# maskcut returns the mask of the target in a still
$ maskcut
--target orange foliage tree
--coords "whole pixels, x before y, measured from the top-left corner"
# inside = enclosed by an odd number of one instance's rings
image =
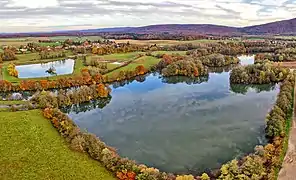
[[[146,73],[147,71],[143,65],[140,65],[136,67],[135,70],[137,75],[142,75]]]
[[[97,91],[99,96],[102,97],[107,97],[109,93],[105,86],[105,85],[100,83],[97,87]]]

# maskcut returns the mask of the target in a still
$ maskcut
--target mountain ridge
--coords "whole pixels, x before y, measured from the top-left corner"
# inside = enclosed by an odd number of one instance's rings
[[[272,22],[258,25],[242,27],[234,27],[221,25],[209,24],[164,24],[150,25],[138,27],[122,27],[100,28],[96,29],[74,30],[55,31],[49,32],[39,32],[17,33],[0,33],[0,38],[2,34],[2,36],[17,35],[21,36],[24,35],[36,35],[40,34],[45,35],[55,34],[80,33],[84,34],[101,33],[135,33],[140,34],[159,33],[182,34],[189,34],[212,35],[231,35],[229,36],[238,35],[296,35],[296,18],[292,19]]]

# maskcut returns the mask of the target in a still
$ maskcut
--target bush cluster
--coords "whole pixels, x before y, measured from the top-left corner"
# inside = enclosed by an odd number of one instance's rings
[[[289,73],[289,69],[288,69],[281,67],[277,67],[269,63],[265,63],[261,64],[256,64],[244,66],[241,66],[234,68],[230,74],[230,81],[231,83],[242,84],[267,84],[273,82],[278,82],[282,81],[286,78]]]
[[[203,56],[199,58],[204,65],[211,67],[220,67],[227,66],[233,64],[238,64],[240,62],[238,58],[236,57],[231,56],[227,56],[220,54],[210,54],[212,55]]]
[[[167,66],[166,68],[162,69],[162,75],[165,76],[186,76],[193,77],[204,76],[208,74],[208,69],[204,66],[200,60],[194,59],[185,59],[187,60],[182,60],[174,62]]]
[[[18,72],[15,65],[16,64],[10,63],[7,67],[8,74],[11,76],[18,77]]]
[[[157,67],[161,72],[162,75],[166,77],[171,76],[184,76],[195,77],[208,75],[208,68],[204,66],[200,60],[199,59],[188,56],[184,56],[176,55],[175,56],[163,55],[163,56],[162,60],[158,63]]]
[[[0,63],[3,61],[9,61],[16,60],[17,58],[15,54],[15,52],[16,50],[12,48],[6,48],[3,53],[0,53]]]

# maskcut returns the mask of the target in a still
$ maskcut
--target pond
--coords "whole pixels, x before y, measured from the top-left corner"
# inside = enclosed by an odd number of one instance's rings
[[[128,83],[118,83],[113,85],[112,98],[103,101],[99,101],[73,106],[67,109],[63,109],[75,122],[81,128],[95,134],[109,145],[115,147],[121,156],[130,158],[144,164],[158,168],[162,171],[177,173],[190,173],[197,174],[210,168],[212,169],[219,168],[221,164],[252,151],[256,145],[267,143],[264,136],[265,116],[274,103],[279,90],[278,85],[268,85],[252,86],[230,85],[229,80],[229,69],[226,68],[212,73],[208,76],[197,79],[192,79],[184,77],[163,78],[156,74],[151,74]],[[253,63],[254,56],[249,57],[245,56],[239,58],[246,64]]]
[[[72,59],[68,59],[64,60],[45,63],[35,64],[22,65],[16,66],[17,71],[18,69],[19,74],[19,78],[30,78],[47,77],[51,76],[60,75],[70,74],[73,72],[75,61]],[[45,72],[51,68],[53,68],[55,69],[55,73],[51,73]]]

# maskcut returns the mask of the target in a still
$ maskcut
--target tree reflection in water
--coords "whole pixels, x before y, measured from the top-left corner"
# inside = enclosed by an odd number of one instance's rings
[[[85,103],[77,104],[70,106],[60,108],[61,111],[68,114],[70,113],[74,113],[78,114],[79,113],[88,111],[99,108],[99,109],[103,109],[106,105],[110,103],[112,97],[110,96],[106,97],[108,98],[101,98],[94,100]]]
[[[207,82],[209,80],[209,76],[202,76],[193,78],[185,76],[173,76],[169,77],[162,77],[162,82],[165,83],[170,84],[185,83],[189,85],[196,84],[200,84],[204,82]]]
[[[266,92],[270,91],[275,90],[277,84],[252,84],[248,85],[240,84],[236,84],[230,83],[230,90],[235,93],[245,94],[244,95],[248,92],[249,87],[250,88],[253,89],[258,93],[262,92],[263,91],[268,91]]]
[[[232,65],[220,67],[209,67],[208,70],[209,68],[209,73],[216,73],[220,74],[224,72],[229,72],[235,67],[239,65],[235,64],[232,64]]]
[[[144,74],[146,75],[137,76],[131,79],[127,80],[117,81],[112,83],[113,88],[115,89],[121,87],[122,87],[131,83],[135,81],[139,82],[143,82],[147,79],[145,78],[151,74]]]

